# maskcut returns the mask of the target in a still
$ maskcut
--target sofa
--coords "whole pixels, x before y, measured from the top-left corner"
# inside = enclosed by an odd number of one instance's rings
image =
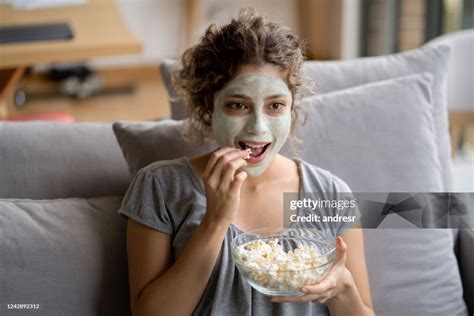
[[[192,145],[185,142],[181,133],[187,121],[184,101],[172,98],[171,106],[173,118],[156,121],[103,123],[0,122],[0,315],[110,315],[130,315],[126,249],[126,219],[118,214],[122,198],[134,174],[148,164],[160,160],[196,156],[215,148],[216,144]],[[307,107],[306,123],[297,128],[304,145],[296,149],[288,145],[282,150],[285,155],[295,155],[330,171],[344,179],[355,192],[448,192],[450,188],[450,151],[445,102],[446,61],[449,57],[449,47],[434,46],[394,55],[333,62],[305,62],[305,73],[316,81],[318,93],[306,92],[302,101]],[[472,249],[474,238],[472,227],[441,229],[417,228],[396,214],[391,214],[375,228],[364,229],[367,263],[372,297],[377,315],[465,315],[474,313],[474,262]],[[175,62],[165,61],[160,67],[171,97],[175,94],[169,78]]]

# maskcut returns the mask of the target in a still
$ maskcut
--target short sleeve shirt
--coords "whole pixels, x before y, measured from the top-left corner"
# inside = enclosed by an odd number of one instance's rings
[[[156,162],[140,170],[134,178],[123,200],[119,213],[157,231],[170,235],[172,239],[172,250],[174,262],[178,258],[193,232],[201,222],[206,210],[206,200],[202,181],[194,171],[187,157],[173,160]],[[232,223],[228,229],[211,275],[204,292],[192,315],[328,315],[328,310],[325,305],[311,302],[301,303],[272,303],[270,297],[256,291],[245,281],[236,268],[231,255],[231,241],[242,231]],[[301,197],[306,193],[317,193],[320,197],[328,199],[336,198],[339,193],[349,193],[350,189],[346,183],[329,172],[300,160],[294,159],[298,166],[301,179]],[[340,223],[318,223],[317,228],[325,231],[334,236],[341,235],[345,229],[349,229],[352,224],[342,222]],[[350,214],[343,215],[359,215],[357,209],[349,209]],[[320,212],[331,214],[331,208]]]

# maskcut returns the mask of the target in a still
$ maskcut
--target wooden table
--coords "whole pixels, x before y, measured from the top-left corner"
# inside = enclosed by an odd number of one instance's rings
[[[6,44],[0,44],[0,118],[7,116],[6,109],[6,101],[13,93],[17,83],[26,67],[38,64],[79,61],[85,60],[97,57],[140,53],[142,49],[141,43],[127,28],[122,19],[114,0],[89,0],[86,4],[33,10],[13,10],[7,5],[0,5],[0,25],[19,25],[58,22],[68,22],[74,33],[73,40],[55,41],[42,41]]]

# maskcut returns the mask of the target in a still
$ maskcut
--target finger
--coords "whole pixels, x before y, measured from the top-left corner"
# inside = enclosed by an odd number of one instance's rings
[[[208,162],[205,169],[203,173],[203,178],[206,179],[210,175],[218,160],[221,156],[235,149],[231,147],[224,147],[216,150],[210,155]]]
[[[214,167],[212,171],[209,175],[209,179],[210,178],[218,179],[220,183],[221,182],[222,176],[223,171],[227,168],[228,168],[228,164],[232,161],[236,159],[239,159],[244,160],[243,158],[247,156],[248,154],[247,152],[239,149],[234,148],[234,150],[225,153],[224,155],[220,156]]]
[[[230,190],[233,192],[240,192],[241,187],[243,182],[244,182],[247,177],[247,173],[244,171],[240,171],[235,175],[234,179],[231,183],[230,186]]]
[[[212,153],[209,159],[205,169],[202,175],[203,179],[207,179],[209,177],[213,170],[217,162],[221,156],[236,149],[236,148],[229,147],[225,147],[217,150]]]
[[[225,165],[222,170],[222,179],[221,184],[225,187],[230,187],[230,185],[237,173],[239,169],[246,166],[247,165],[247,161],[243,159],[239,156]]]
[[[336,254],[337,252],[336,264],[341,264],[345,265],[347,249],[347,244],[346,244],[341,236],[337,236],[339,237],[336,237]]]
[[[301,292],[308,294],[312,294],[321,295],[328,292],[329,291],[333,288],[335,287],[335,283],[333,279],[333,278],[328,275],[320,282],[316,284],[310,285],[305,285],[305,286],[301,288]]]
[[[319,297],[313,300],[314,301],[321,304],[325,304],[326,302],[329,298],[330,297],[323,296],[321,297]]]

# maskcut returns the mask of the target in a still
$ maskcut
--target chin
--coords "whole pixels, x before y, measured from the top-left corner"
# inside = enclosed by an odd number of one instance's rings
[[[249,167],[243,168],[243,172],[244,170],[246,172],[248,176],[253,177],[257,177],[261,175],[266,171],[268,166],[256,166],[252,167]]]

